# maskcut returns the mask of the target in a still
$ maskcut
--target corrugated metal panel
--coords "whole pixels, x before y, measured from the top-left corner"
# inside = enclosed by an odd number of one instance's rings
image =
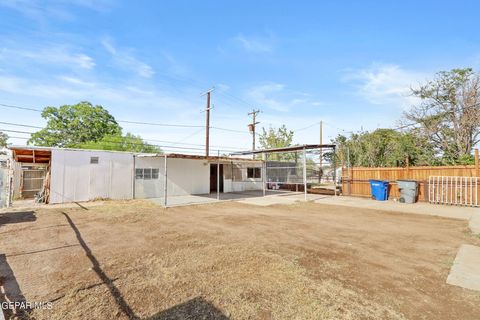
[[[21,186],[22,172],[22,168],[21,170],[22,165],[21,163],[14,161],[13,162],[13,199],[17,199],[21,197],[21,189],[20,191]]]
[[[129,199],[133,198],[133,155],[128,153],[119,153],[103,151],[59,150],[53,149],[52,153],[51,176],[51,203],[57,203],[77,201],[85,201],[103,198],[116,199]],[[91,161],[93,157],[98,157],[98,161]]]
[[[8,170],[9,169],[0,167],[0,208],[6,207],[7,206],[8,192]]]

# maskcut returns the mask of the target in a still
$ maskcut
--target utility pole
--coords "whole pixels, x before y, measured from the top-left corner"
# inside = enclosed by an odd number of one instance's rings
[[[249,124],[249,129],[252,134],[253,139],[252,144],[252,151],[255,151],[255,144],[256,138],[255,129],[256,125],[260,123],[261,122],[256,122],[256,115],[261,111],[253,109],[252,112],[251,112],[247,114],[252,116],[252,122],[253,123]]]
[[[320,146],[319,155],[319,183],[321,183],[322,173],[323,152],[323,148],[321,147]],[[319,125],[320,129],[320,137],[319,135],[320,145],[324,144],[323,143],[323,121],[321,120]]]
[[[205,152],[205,156],[209,157],[209,139],[210,119],[210,112],[211,108],[210,104],[211,100],[211,92],[215,89],[213,88],[204,93],[203,95],[207,94],[207,103],[205,111],[206,113],[206,133]]]

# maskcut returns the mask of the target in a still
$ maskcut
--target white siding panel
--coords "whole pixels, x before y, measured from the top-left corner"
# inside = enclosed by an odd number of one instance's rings
[[[14,161],[13,164],[13,199],[17,199],[21,197],[21,190],[22,168],[22,164],[19,162]]]
[[[85,201],[103,198],[116,199],[132,199],[133,169],[133,155],[128,153],[82,150],[52,150],[51,183],[51,203],[58,203],[78,201]],[[90,164],[91,157],[98,157],[98,164]]]
[[[205,194],[209,193],[209,179],[210,169],[209,165],[205,160],[169,158],[167,165],[168,189],[167,191],[169,196],[174,196],[194,194]],[[135,164],[136,168],[159,168],[159,175],[158,179],[145,180],[143,179],[135,179],[135,197],[140,199],[145,198],[163,197],[164,189],[164,157],[136,157]]]

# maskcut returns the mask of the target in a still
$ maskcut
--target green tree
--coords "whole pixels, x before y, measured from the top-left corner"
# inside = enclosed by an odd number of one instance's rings
[[[8,135],[0,131],[0,147],[5,147],[7,146],[8,136]]]
[[[158,147],[147,143],[139,136],[134,135],[130,133],[125,134],[127,135],[116,134],[118,135],[106,135],[101,139],[97,141],[91,141],[82,143],[75,146],[75,147],[83,149],[105,150],[124,151],[134,152],[153,153],[162,153],[162,150]]]
[[[422,102],[405,113],[406,120],[417,125],[417,133],[429,141],[435,148],[436,154],[440,156],[444,164],[454,164],[470,161],[472,148],[480,141],[480,75],[469,68],[438,72],[434,79],[419,87],[412,90],[413,95],[420,98]]]
[[[365,132],[353,134],[349,137],[340,135],[333,141],[337,146],[337,160],[340,164],[345,166],[380,167],[405,166],[407,157],[410,165],[432,165],[437,161],[434,156],[434,151],[432,147],[426,139],[419,137],[413,132],[399,132],[392,129],[378,129],[372,132]]]
[[[94,106],[89,102],[84,101],[74,105],[65,105],[58,107],[46,107],[42,112],[42,117],[47,120],[47,124],[45,128],[37,132],[32,134],[31,138],[27,143],[41,146],[74,147],[85,142],[98,141],[107,135],[121,135],[121,128],[111,114],[103,107],[98,105]]]
[[[263,149],[267,149],[287,147],[292,145],[293,136],[294,132],[287,129],[285,125],[283,125],[277,129],[270,126],[268,130],[262,127],[262,132],[259,136],[259,141],[260,145]],[[296,156],[292,153],[284,154],[273,154],[269,155],[269,160],[294,160]]]
[[[259,142],[262,148],[266,149],[286,147],[291,146],[294,132],[287,129],[285,125],[283,125],[277,129],[273,128],[274,127],[269,127],[268,131],[262,128],[262,132],[259,137]]]

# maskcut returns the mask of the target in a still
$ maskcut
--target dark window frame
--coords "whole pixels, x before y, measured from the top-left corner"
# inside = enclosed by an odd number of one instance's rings
[[[261,177],[261,168],[259,167],[248,167],[247,170],[247,178],[250,179],[260,179]]]

